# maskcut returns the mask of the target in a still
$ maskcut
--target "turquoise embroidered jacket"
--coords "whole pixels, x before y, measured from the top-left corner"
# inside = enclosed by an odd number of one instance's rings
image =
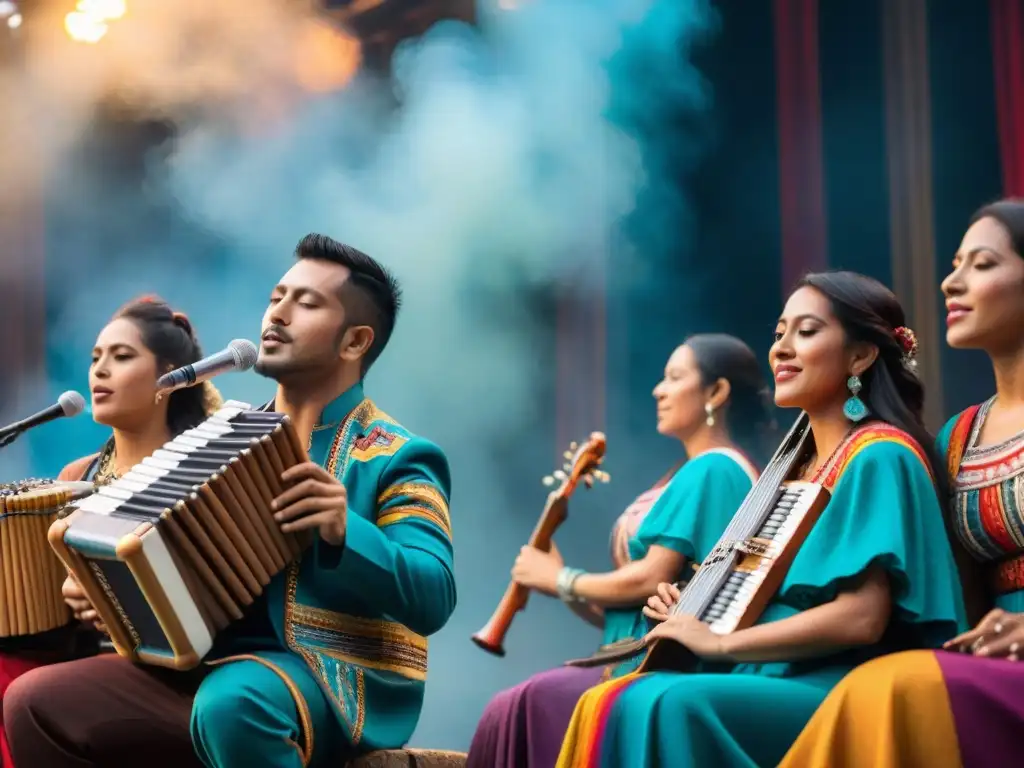
[[[427,637],[445,625],[456,605],[456,592],[449,513],[450,475],[446,457],[436,445],[405,430],[364,396],[359,384],[329,404],[313,433],[308,455],[343,482],[348,492],[347,535],[342,547],[331,546],[318,537],[302,559],[269,584],[267,594],[270,617],[279,642],[303,658],[329,696],[352,745],[364,750],[404,746],[415,728],[422,704],[427,670]]]

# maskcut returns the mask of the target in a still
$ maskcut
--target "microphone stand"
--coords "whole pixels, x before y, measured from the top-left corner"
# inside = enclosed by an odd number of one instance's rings
[[[7,447],[12,443],[22,434],[23,430],[15,430],[0,437],[0,449]]]

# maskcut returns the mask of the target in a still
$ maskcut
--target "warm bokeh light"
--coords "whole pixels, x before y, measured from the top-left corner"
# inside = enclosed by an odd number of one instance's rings
[[[361,60],[361,48],[357,39],[326,22],[310,21],[302,29],[296,50],[295,75],[300,85],[309,91],[320,93],[328,92],[341,88],[349,82],[358,70]]]
[[[109,28],[107,22],[122,18],[126,12],[126,0],[79,0],[75,11],[68,13],[65,19],[65,29],[70,38],[75,41],[92,44],[99,42],[106,34]]]
[[[126,9],[126,4],[125,0],[80,0],[77,5],[77,10],[96,18],[108,21],[119,19],[125,15]]]
[[[69,37],[76,42],[94,44],[99,42],[104,37],[108,30],[108,26],[104,20],[86,13],[76,11],[67,14],[65,18],[65,29]]]

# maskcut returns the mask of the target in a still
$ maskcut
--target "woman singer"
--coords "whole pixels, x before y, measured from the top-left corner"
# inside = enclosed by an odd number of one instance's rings
[[[114,479],[184,431],[197,425],[219,406],[220,399],[212,385],[177,390],[168,397],[156,399],[154,384],[159,375],[201,359],[201,349],[187,316],[174,311],[159,298],[141,298],[123,307],[99,334],[93,349],[89,375],[93,420],[113,429],[101,452],[71,462],[58,476],[63,481],[87,480],[100,484]],[[99,635],[92,626],[98,618],[75,579],[69,575],[61,590],[77,622],[41,637],[31,636],[0,645],[0,702],[8,686],[18,677],[36,667],[96,653]],[[0,765],[10,768],[14,765],[8,751],[0,709]],[[192,700],[183,698],[182,719],[188,724]]]

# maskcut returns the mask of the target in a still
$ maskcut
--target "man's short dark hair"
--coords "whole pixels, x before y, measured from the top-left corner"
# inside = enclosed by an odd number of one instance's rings
[[[361,362],[364,375],[380,355],[390,339],[401,303],[401,288],[395,277],[383,266],[371,257],[355,248],[321,234],[311,233],[302,238],[296,247],[295,254],[298,259],[313,259],[331,262],[346,267],[350,272],[350,277],[343,283],[340,296],[346,311],[346,328],[355,325],[368,325],[374,330],[374,339]]]

